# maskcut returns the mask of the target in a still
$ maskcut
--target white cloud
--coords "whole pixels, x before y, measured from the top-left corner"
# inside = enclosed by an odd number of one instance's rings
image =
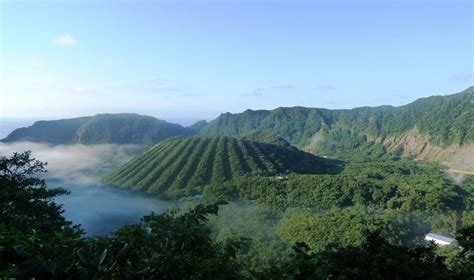
[[[54,39],[54,43],[61,46],[69,46],[74,45],[78,42],[77,41],[72,35],[68,34],[64,34]]]

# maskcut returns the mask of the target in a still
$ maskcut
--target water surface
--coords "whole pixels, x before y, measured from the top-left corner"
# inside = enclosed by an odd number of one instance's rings
[[[152,212],[157,213],[161,213],[176,204],[162,200],[151,196],[113,187],[94,184],[79,185],[62,181],[48,181],[48,187],[56,187],[60,186],[70,191],[69,195],[56,198],[57,202],[63,204],[65,211],[64,216],[69,220],[76,224],[81,224],[86,231],[88,235],[107,235],[124,225],[135,223],[140,221],[141,217]]]

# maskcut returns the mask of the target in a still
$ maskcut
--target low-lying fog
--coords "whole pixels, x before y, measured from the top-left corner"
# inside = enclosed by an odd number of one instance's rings
[[[140,152],[142,146],[134,145],[115,145],[111,144],[89,145],[78,144],[70,145],[52,145],[27,142],[17,142],[13,143],[0,143],[0,156],[9,156],[14,152],[22,152],[30,149],[34,158],[47,163],[46,167],[48,172],[45,176],[49,179],[61,180],[73,183],[84,184],[91,184],[99,182],[101,176],[115,167],[125,162],[133,156]]]
[[[0,156],[11,156],[13,152],[22,152],[30,149],[34,158],[48,163],[46,178],[50,187],[60,186],[70,191],[70,195],[58,197],[57,201],[64,205],[66,218],[77,224],[81,224],[86,231],[88,235],[107,235],[122,225],[138,222],[142,216],[152,212],[161,213],[173,204],[156,198],[130,191],[106,186],[100,184],[100,178],[113,168],[125,162],[143,149],[137,145],[116,145],[108,144],[87,146],[82,144],[49,146],[51,145],[26,142],[17,143],[0,143]]]

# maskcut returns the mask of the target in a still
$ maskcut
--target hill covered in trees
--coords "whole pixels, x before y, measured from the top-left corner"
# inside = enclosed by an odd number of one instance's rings
[[[179,137],[163,141],[151,148],[143,154],[136,157],[106,177],[106,183],[151,193],[176,196],[201,192],[207,187],[225,182],[240,176],[272,176],[282,173],[291,172],[304,174],[331,173],[337,172],[340,168],[338,162],[326,159],[298,150],[282,140],[268,134],[256,132],[239,139],[232,137]],[[270,143],[254,141],[260,139],[264,141],[270,141]]]
[[[176,136],[189,134],[187,129],[178,124],[174,124],[148,116],[144,116],[136,114],[99,114],[91,117],[83,117],[70,119],[47,121],[41,121],[35,122],[31,127],[16,129],[3,140],[5,142],[26,141],[56,144],[72,144],[76,143],[89,144],[102,144],[106,143],[125,144],[143,144],[148,145],[156,143],[164,139]]]
[[[379,158],[390,151],[401,154],[412,154],[416,156],[426,151],[430,144],[440,148],[436,151],[440,153],[443,149],[454,145],[459,148],[466,147],[474,142],[474,86],[460,93],[446,96],[436,96],[420,99],[407,105],[398,107],[387,106],[358,108],[347,110],[333,110],[301,107],[279,108],[272,110],[250,110],[237,114],[226,113],[205,125],[201,124],[200,135],[220,135],[239,136],[254,130],[259,130],[273,133],[285,139],[292,144],[303,149],[325,155],[347,159]],[[438,158],[443,161],[447,158]]]

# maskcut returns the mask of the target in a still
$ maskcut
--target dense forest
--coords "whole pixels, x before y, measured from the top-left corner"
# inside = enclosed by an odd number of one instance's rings
[[[331,173],[338,172],[341,167],[339,162],[315,156],[309,153],[303,152],[291,146],[283,140],[270,134],[256,132],[239,139],[232,137],[180,137],[163,141],[133,159],[107,176],[104,181],[109,184],[146,192],[174,197],[203,192],[208,185],[221,184],[239,177],[264,176],[274,176],[291,172],[302,174]]]
[[[0,270],[1,278],[76,279],[147,279],[151,278],[170,279],[405,279],[470,279],[474,272],[473,245],[474,229],[472,225],[456,229],[455,235],[461,247],[450,247],[441,251],[432,244],[417,244],[407,247],[397,243],[388,233],[398,231],[377,215],[369,215],[361,209],[334,209],[317,213],[307,208],[288,208],[284,213],[274,214],[270,208],[247,205],[236,207],[220,202],[209,204],[197,204],[193,202],[187,207],[162,214],[145,216],[140,224],[126,226],[107,237],[84,237],[81,228],[64,219],[62,206],[55,203],[54,197],[67,194],[65,190],[58,188],[47,188],[45,181],[33,176],[44,171],[44,164],[31,158],[29,152],[0,158],[1,201],[0,206]],[[472,188],[472,178],[468,178],[466,189]]]

